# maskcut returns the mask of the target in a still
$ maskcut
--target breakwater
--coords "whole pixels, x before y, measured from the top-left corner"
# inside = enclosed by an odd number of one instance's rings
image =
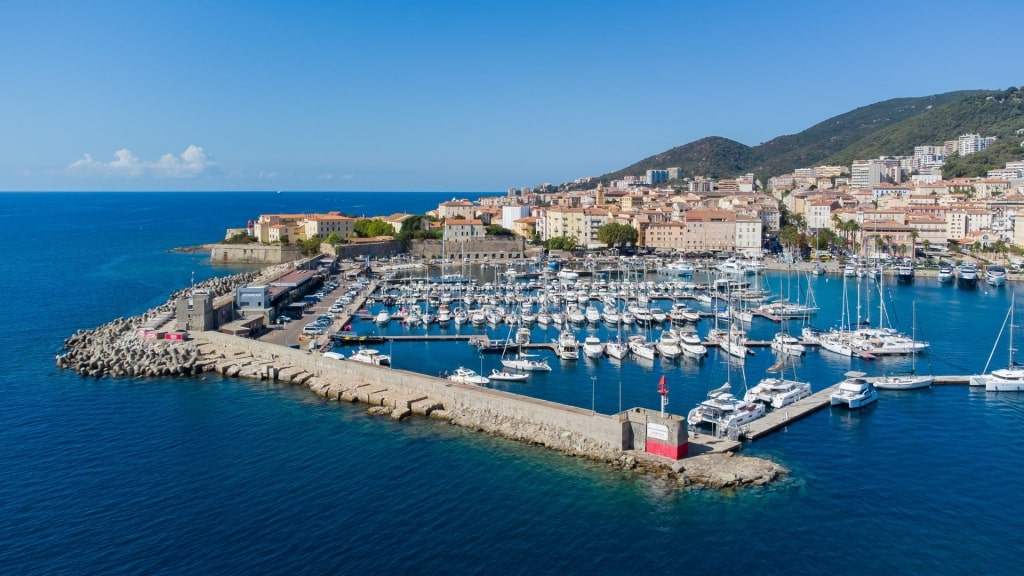
[[[136,377],[191,376],[214,372],[230,377],[267,380],[303,386],[328,401],[367,403],[370,412],[402,421],[414,415],[440,419],[456,425],[555,450],[573,456],[604,462],[621,469],[654,476],[671,485],[728,488],[769,483],[788,471],[783,466],[767,460],[724,453],[702,454],[677,461],[648,454],[648,430],[669,428],[669,441],[686,444],[686,425],[681,417],[640,408],[609,415],[484,387],[463,384],[423,374],[328,358],[314,353],[211,331],[190,333],[184,341],[145,338],[145,331],[173,321],[173,303],[182,293],[174,293],[168,303],[131,318],[119,318],[96,329],[78,331],[64,342],[66,351],[57,357],[57,365],[86,377]],[[198,287],[224,296],[236,286],[259,279],[254,272],[207,282]]]

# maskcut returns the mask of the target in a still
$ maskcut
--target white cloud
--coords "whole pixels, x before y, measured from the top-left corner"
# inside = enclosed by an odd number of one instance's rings
[[[135,177],[142,176],[181,178],[199,176],[217,164],[208,157],[202,147],[190,145],[179,155],[165,154],[156,161],[146,161],[137,157],[128,149],[117,150],[114,154],[115,159],[109,162],[97,161],[88,153],[68,166],[69,171],[79,173],[89,173],[102,175]]]

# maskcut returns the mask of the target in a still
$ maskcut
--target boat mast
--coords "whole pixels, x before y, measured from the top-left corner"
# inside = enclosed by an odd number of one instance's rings
[[[1013,370],[1014,364],[1014,354],[1015,350],[1013,344],[1013,334],[1014,326],[1013,322],[1014,312],[1014,302],[1012,296],[1011,301],[1011,305],[1009,315],[1009,363],[1008,368]]]

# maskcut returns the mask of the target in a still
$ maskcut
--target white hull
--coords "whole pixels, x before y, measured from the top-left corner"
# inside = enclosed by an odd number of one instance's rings
[[[610,342],[605,345],[605,352],[611,357],[620,360],[624,359],[629,352],[628,347],[620,343],[614,342]]]
[[[822,336],[819,343],[822,348],[830,352],[849,357],[852,356],[852,348],[836,335],[832,334]]]
[[[655,358],[655,349],[648,344],[636,342],[629,342],[629,348],[632,353],[637,356],[645,359],[652,360]]]
[[[873,383],[876,388],[882,390],[909,390],[926,388],[931,386],[933,382],[933,376],[918,376],[909,375],[905,376],[884,376],[873,379]]]
[[[524,359],[503,359],[502,364],[505,368],[523,371],[551,371],[552,369],[546,361],[536,361]]]
[[[489,376],[490,380],[501,381],[523,381],[529,378],[529,374],[520,373],[518,374],[501,371],[494,369]]]
[[[811,395],[811,387],[809,383],[777,378],[766,378],[757,385],[750,389],[743,398],[748,401],[758,401],[777,409],[787,406]]]

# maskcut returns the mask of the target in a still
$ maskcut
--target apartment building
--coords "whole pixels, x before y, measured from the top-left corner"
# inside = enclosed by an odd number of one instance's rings
[[[475,215],[475,206],[473,202],[463,199],[460,200],[454,199],[439,204],[436,213],[438,219],[462,218],[467,220],[472,219]]]

